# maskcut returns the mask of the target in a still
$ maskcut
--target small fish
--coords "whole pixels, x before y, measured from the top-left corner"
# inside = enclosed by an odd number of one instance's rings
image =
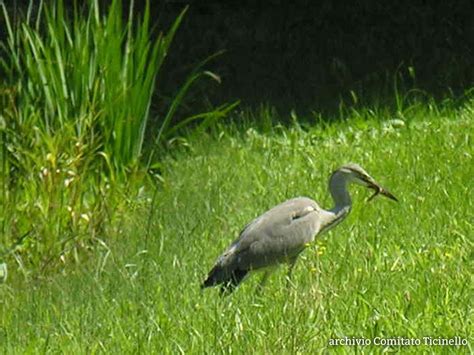
[[[393,200],[398,202],[398,199],[391,193],[389,191],[378,185],[373,185],[372,187],[375,191],[367,200],[367,202],[371,201],[373,199],[378,195],[381,194]]]

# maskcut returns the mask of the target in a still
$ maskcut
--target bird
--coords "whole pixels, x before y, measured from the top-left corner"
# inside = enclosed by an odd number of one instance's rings
[[[275,206],[253,220],[244,227],[239,236],[219,257],[205,280],[201,285],[201,289],[220,285],[220,294],[225,295],[232,293],[235,289],[251,272],[263,269],[267,271],[262,279],[262,285],[266,280],[273,266],[287,263],[289,267],[288,277],[291,277],[291,272],[300,253],[314,241],[316,237],[334,227],[347,217],[351,210],[352,204],[351,197],[348,190],[348,185],[353,184],[364,186],[375,191],[367,200],[368,202],[380,194],[394,201],[398,201],[394,195],[374,180],[359,164],[349,163],[340,167],[331,174],[328,187],[335,206],[329,210],[322,209],[315,200],[307,197],[298,197],[290,199]]]

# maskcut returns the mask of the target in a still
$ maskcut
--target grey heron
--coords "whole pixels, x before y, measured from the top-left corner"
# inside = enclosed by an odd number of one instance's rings
[[[221,293],[231,293],[246,276],[249,272],[284,263],[290,263],[289,274],[290,274],[298,256],[316,237],[339,223],[349,214],[352,204],[350,195],[347,188],[349,184],[354,183],[375,190],[374,194],[367,201],[380,194],[398,202],[397,198],[374,180],[363,168],[356,164],[350,163],[341,167],[332,173],[329,180],[329,189],[335,206],[329,210],[322,209],[314,200],[306,197],[297,197],[286,201],[272,208],[255,219],[245,226],[239,236],[219,258],[200,287],[203,288],[221,285]],[[268,276],[268,271],[264,277]]]

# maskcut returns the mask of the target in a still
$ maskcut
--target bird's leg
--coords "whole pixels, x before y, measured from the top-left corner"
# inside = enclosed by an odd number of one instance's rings
[[[263,292],[264,287],[271,273],[271,270],[265,270],[263,275],[257,287],[257,294],[261,294],[261,292]]]
[[[289,265],[287,277],[287,287],[289,287],[293,285],[292,281],[291,280],[292,276],[292,272],[295,266],[297,259],[297,257],[296,257],[289,259]]]

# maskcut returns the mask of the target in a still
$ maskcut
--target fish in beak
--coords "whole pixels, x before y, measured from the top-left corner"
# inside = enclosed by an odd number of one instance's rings
[[[368,187],[375,190],[375,191],[367,200],[368,203],[370,201],[378,195],[380,194],[386,196],[386,197],[395,201],[398,202],[398,199],[391,193],[387,190],[381,186],[374,182],[370,182],[370,184]]]

